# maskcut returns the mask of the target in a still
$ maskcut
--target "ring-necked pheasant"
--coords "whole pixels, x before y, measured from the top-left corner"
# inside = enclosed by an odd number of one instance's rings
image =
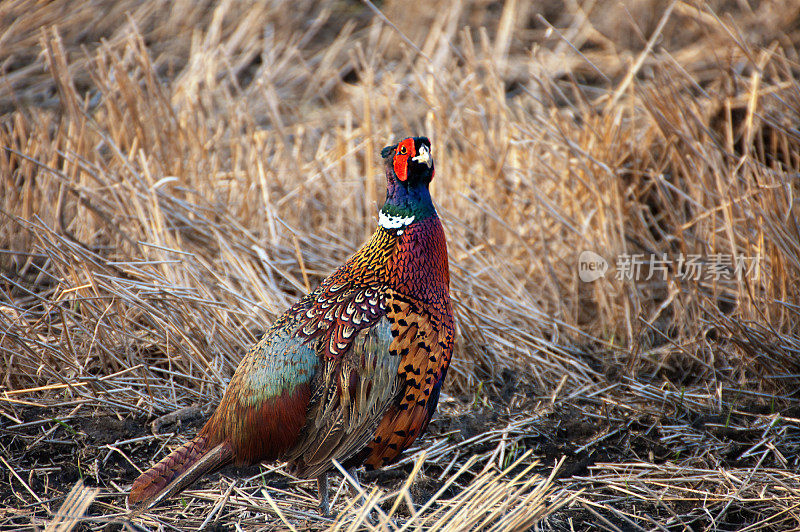
[[[387,199],[379,214],[379,226],[369,241],[340,268],[278,318],[239,364],[216,411],[195,437],[135,479],[128,498],[130,503],[149,506],[182,490],[199,477],[228,463],[245,464],[279,460],[289,462],[292,472],[300,478],[318,478],[321,510],[327,514],[327,474],[334,458],[347,467],[377,468],[393,462],[425,429],[434,413],[453,350],[454,326],[449,290],[449,270],[444,232],[428,191],[435,171],[428,138],[414,136],[382,150],[387,180]]]

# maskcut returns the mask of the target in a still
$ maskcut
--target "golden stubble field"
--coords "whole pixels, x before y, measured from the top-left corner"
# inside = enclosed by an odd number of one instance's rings
[[[295,529],[464,530],[781,530],[800,527],[800,293],[800,129],[800,4],[794,1],[662,0],[409,2],[73,1],[5,1],[0,9],[0,527],[105,530],[123,527],[273,530]],[[221,471],[154,511],[130,518],[123,497],[140,469],[192,435],[215,405],[239,359],[276,316],[345,259],[372,233],[384,191],[378,152],[384,146],[411,133],[431,137],[438,171],[432,190],[447,231],[459,339],[438,415],[416,449],[392,469],[362,477],[371,519],[353,489],[336,480],[333,518],[318,516],[314,483],[298,482],[276,465]],[[610,265],[604,276],[589,283],[580,279],[579,256],[595,267]]]

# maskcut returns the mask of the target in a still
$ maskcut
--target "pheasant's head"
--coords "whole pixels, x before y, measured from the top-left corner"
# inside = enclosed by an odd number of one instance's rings
[[[426,137],[409,137],[395,145],[386,147],[381,152],[386,164],[387,188],[386,200],[379,214],[379,225],[388,230],[395,230],[398,234],[402,234],[406,226],[436,214],[428,187],[435,173],[430,142]]]
[[[408,189],[414,188],[420,185],[426,187],[431,181],[435,172],[430,141],[425,137],[411,137],[403,140],[397,144],[383,148],[381,154],[387,164],[387,175],[390,180],[394,178]]]

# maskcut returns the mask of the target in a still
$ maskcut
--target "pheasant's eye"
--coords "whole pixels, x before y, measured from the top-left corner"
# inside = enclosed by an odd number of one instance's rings
[[[407,153],[407,149],[405,146],[401,146],[398,152],[401,155],[406,155]]]

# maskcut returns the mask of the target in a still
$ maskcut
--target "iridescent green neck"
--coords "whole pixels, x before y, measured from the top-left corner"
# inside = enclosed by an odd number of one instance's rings
[[[389,182],[386,201],[380,211],[379,224],[386,229],[398,229],[427,218],[437,215],[426,183],[410,188],[396,180]]]

